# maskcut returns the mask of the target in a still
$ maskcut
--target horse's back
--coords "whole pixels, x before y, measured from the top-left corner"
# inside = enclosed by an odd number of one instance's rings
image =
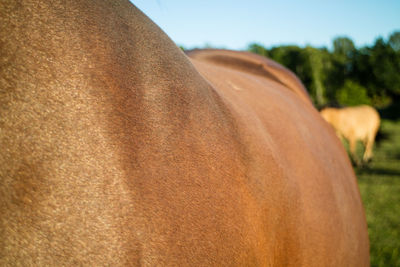
[[[267,218],[264,222],[266,228],[275,228],[288,245],[285,249],[292,258],[286,264],[299,263],[306,265],[332,265],[359,264],[355,262],[350,264],[349,258],[338,256],[336,248],[345,251],[353,250],[361,259],[368,248],[358,243],[356,250],[350,240],[366,240],[364,230],[359,231],[364,219],[363,213],[356,215],[360,202],[354,202],[354,196],[358,195],[356,181],[345,151],[333,132],[327,127],[307,98],[303,97],[302,87],[298,86],[287,87],[277,78],[286,75],[288,71],[282,67],[275,75],[261,75],[256,70],[249,71],[249,66],[239,68],[236,64],[230,64],[230,61],[222,63],[217,60],[229,56],[243,59],[248,57],[248,53],[217,50],[206,50],[189,53],[194,65],[213,87],[222,100],[233,114],[241,137],[250,158],[247,167],[252,182],[262,186],[255,188],[250,187],[252,195],[257,195],[257,191],[261,192],[260,200],[267,195],[277,200],[284,194],[283,206],[289,207],[288,211],[271,202],[266,202],[265,210],[272,212],[264,213],[266,217],[277,216],[286,219],[280,226],[272,225]],[[322,234],[312,237],[307,234],[310,227]],[[263,61],[252,58],[254,65],[263,65]],[[266,247],[279,244],[280,240],[266,243]],[[344,221],[352,222],[352,229],[343,226]],[[346,203],[346,213],[336,200]],[[324,192],[325,197],[315,196],[314,192]],[[326,252],[322,253],[314,251],[317,246]],[[275,183],[275,188],[267,186],[271,182]],[[274,172],[277,180],[271,177]],[[357,191],[348,191],[351,187]],[[348,241],[343,242],[344,235]],[[299,201],[304,204],[299,206]],[[308,226],[304,226],[305,221]]]
[[[186,52],[191,59],[208,63],[213,65],[220,66],[233,70],[240,71],[241,73],[245,73],[272,81],[284,86],[283,88],[288,89],[296,93],[299,98],[308,103],[311,104],[311,100],[305,88],[301,82],[296,76],[296,75],[286,68],[279,64],[265,57],[247,52],[240,52],[227,50],[209,49],[204,50],[194,50]]]

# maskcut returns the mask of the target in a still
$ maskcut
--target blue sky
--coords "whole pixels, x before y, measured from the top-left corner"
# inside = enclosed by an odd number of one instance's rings
[[[176,43],[187,48],[201,47],[207,44],[217,47],[222,47],[232,49],[245,49],[249,43],[255,42],[268,47],[285,44],[294,44],[302,46],[309,45],[320,47],[324,46],[330,48],[333,39],[338,36],[349,36],[358,47],[372,44],[379,35],[386,38],[395,30],[400,31],[400,0],[263,0],[205,0],[199,1],[181,0],[130,0],[169,35]]]

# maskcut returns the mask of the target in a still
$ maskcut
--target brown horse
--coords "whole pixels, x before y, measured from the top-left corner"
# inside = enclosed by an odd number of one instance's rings
[[[363,157],[363,162],[368,162],[372,157],[372,152],[374,141],[380,125],[380,117],[377,111],[372,107],[363,104],[362,106],[350,107],[340,109],[334,108],[326,108],[321,110],[321,114],[324,119],[334,127],[340,139],[346,138],[349,141],[350,151],[353,158],[358,163],[356,152],[356,144],[357,140],[361,140],[363,142],[365,149]]]
[[[192,63],[161,30],[127,0],[22,1],[1,0],[0,137],[0,207],[1,213],[0,266],[128,266],[135,265],[158,266],[368,266],[369,258],[366,222],[354,173],[344,150],[332,129],[327,126],[311,104],[302,85],[292,73],[269,60],[249,54],[224,51],[194,51]]]

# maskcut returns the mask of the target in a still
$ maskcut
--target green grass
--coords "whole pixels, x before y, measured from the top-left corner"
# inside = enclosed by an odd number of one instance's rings
[[[380,131],[384,138],[374,146],[374,159],[368,168],[357,168],[356,172],[367,219],[370,242],[371,262],[371,266],[400,266],[400,121],[396,122],[383,120]],[[358,146],[358,153],[361,157],[361,146]]]

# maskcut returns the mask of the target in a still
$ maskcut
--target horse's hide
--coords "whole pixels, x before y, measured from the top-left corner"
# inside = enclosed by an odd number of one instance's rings
[[[367,266],[369,260],[366,222],[354,174],[345,152],[335,134],[322,120],[311,104],[303,87],[295,76],[277,64],[251,54],[222,51],[193,52],[193,64],[159,28],[129,2],[112,0],[99,1],[83,0],[25,1],[1,0],[0,41],[1,48],[0,89],[0,204],[1,214],[0,249],[0,266],[119,266],[123,265],[174,266],[272,265],[287,266]]]

